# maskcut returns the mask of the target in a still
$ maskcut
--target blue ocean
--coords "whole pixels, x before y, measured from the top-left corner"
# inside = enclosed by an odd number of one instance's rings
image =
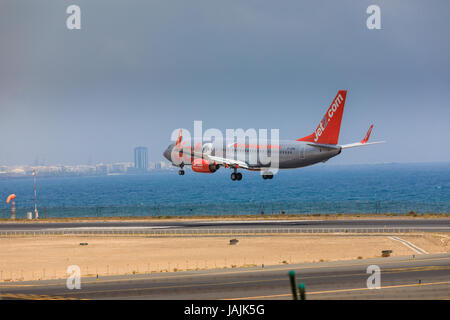
[[[242,181],[230,181],[230,170],[222,169],[213,174],[199,174],[187,169],[185,176],[179,176],[176,171],[155,171],[145,175],[124,175],[81,177],[38,177],[37,183],[38,195],[38,208],[40,217],[74,217],[131,216],[234,215],[287,214],[376,213],[406,213],[413,211],[420,213],[450,213],[450,163],[417,164],[333,165],[318,165],[311,167],[293,170],[282,170],[271,180],[263,180],[257,172],[245,172]],[[5,202],[8,194],[16,193],[17,218],[24,218],[29,211],[34,211],[33,178],[9,178],[0,180],[0,196],[4,199],[0,204],[0,218],[9,218],[11,209]]]

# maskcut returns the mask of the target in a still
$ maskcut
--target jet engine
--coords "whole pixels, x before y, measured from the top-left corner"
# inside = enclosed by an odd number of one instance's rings
[[[205,159],[195,159],[192,163],[192,170],[196,172],[203,173],[214,173],[220,166]]]

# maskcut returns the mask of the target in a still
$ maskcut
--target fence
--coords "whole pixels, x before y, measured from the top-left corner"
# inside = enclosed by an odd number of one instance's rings
[[[215,203],[184,203],[160,204],[111,206],[55,207],[38,206],[39,216],[44,218],[59,217],[82,217],[155,216],[206,216],[229,215],[250,215],[273,214],[323,214],[370,213],[385,213],[404,214],[413,211],[419,213],[450,213],[450,203],[446,202],[393,201],[347,201],[331,202],[321,201],[293,202],[281,201],[279,202],[257,202],[237,203],[233,202]],[[34,212],[34,208],[23,208],[16,206],[16,218],[26,218],[26,212]],[[0,211],[0,218],[9,218],[11,214],[9,207],[2,207]]]
[[[394,234],[403,233],[424,232],[419,228],[379,228],[374,227],[370,228],[260,228],[258,229],[254,228],[244,229],[246,228],[230,229],[226,228],[222,229],[143,229],[138,230],[134,229],[127,229],[105,230],[100,228],[91,230],[36,230],[4,231],[0,231],[0,236],[35,236],[46,235],[50,236],[55,235],[133,235],[137,236],[141,235],[160,236],[178,236],[189,235],[194,236],[217,235],[253,235],[276,234],[307,234],[328,233],[332,234],[341,233],[363,233]]]

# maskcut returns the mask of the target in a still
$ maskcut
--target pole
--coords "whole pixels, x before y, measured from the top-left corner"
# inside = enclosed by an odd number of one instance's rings
[[[35,215],[35,219],[38,219],[37,202],[37,198],[36,181],[36,171],[34,168],[33,172],[34,180],[34,189],[35,205],[35,209],[34,211]]]
[[[298,300],[297,289],[295,277],[295,272],[296,271],[292,270],[290,272],[289,270],[289,275],[291,286],[293,298],[293,300]]]
[[[13,198],[11,205],[11,219],[14,220],[15,220],[16,216],[15,200]]]
[[[298,286],[300,294],[300,299],[302,300],[306,300],[305,289],[305,285],[302,283],[301,282]]]

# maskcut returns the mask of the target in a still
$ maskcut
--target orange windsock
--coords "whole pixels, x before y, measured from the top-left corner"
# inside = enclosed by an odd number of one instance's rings
[[[16,198],[16,195],[14,194],[10,194],[12,195],[9,195],[6,201],[6,202],[8,205],[10,201]]]

